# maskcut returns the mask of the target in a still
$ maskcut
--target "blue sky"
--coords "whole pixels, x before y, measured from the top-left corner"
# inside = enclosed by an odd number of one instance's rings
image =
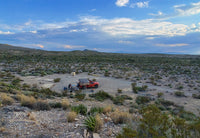
[[[190,54],[200,54],[200,0],[116,0],[0,0],[0,43],[5,43],[20,46],[39,49],[61,51],[80,50],[87,49],[108,52],[137,53],[167,53]]]

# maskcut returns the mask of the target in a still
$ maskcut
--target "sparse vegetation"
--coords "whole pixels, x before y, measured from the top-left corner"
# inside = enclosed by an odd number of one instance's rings
[[[76,117],[77,117],[77,113],[73,111],[72,111],[68,113],[67,116],[67,121],[70,122],[74,122]]]
[[[60,82],[61,79],[59,78],[55,78],[54,81],[55,83]]]
[[[63,99],[61,103],[63,109],[66,110],[68,107],[69,109],[70,104],[68,100],[67,99]]]
[[[0,96],[1,100],[3,105],[10,105],[14,102],[13,98],[12,98],[6,94],[2,93]]]
[[[77,113],[78,115],[80,113],[82,115],[86,115],[87,113],[87,107],[82,104],[81,104],[77,106],[73,106],[72,105],[71,110]]]
[[[117,109],[115,111],[111,113],[111,118],[115,124],[120,124],[127,123],[131,120],[131,116],[128,112],[124,112],[120,111]]]
[[[176,91],[174,94],[179,97],[185,97],[185,96],[184,92]]]
[[[88,130],[96,132],[101,129],[101,128],[103,124],[103,123],[99,115],[95,115],[97,116],[91,116],[87,117],[84,121],[84,125],[88,128]]]
[[[112,96],[108,94],[108,93],[101,90],[101,91],[98,92],[94,94],[93,94],[88,95],[93,98],[94,98],[99,101],[103,101],[107,99],[112,99]]]

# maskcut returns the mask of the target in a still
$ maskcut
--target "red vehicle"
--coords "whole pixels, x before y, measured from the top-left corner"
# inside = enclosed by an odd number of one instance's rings
[[[85,88],[98,88],[99,86],[99,82],[94,81],[87,79],[79,79],[78,86],[78,88],[82,89]]]

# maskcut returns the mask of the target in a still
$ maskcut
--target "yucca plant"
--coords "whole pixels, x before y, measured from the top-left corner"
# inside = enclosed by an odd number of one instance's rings
[[[84,124],[87,128],[89,130],[95,132],[99,131],[102,127],[103,126],[103,122],[98,114],[96,116],[92,116],[86,117],[88,118],[84,120]]]
[[[84,120],[84,124],[87,128],[88,130],[93,131],[95,130],[96,122],[96,120],[94,116],[90,116],[88,117]]]

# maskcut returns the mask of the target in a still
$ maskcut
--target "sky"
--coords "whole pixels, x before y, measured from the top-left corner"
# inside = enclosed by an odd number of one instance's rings
[[[200,0],[0,0],[0,43],[52,51],[61,51],[82,50],[86,49],[99,51],[102,52],[125,53],[152,53],[187,54],[191,54],[200,55]]]

